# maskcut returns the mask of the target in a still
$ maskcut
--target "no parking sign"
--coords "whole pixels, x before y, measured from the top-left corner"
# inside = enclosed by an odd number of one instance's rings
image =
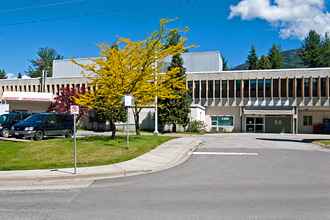
[[[73,115],[78,114],[79,114],[79,105],[71,105],[70,108],[70,114],[75,114]]]

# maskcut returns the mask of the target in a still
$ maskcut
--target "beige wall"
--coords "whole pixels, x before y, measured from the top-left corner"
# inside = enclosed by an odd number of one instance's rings
[[[205,122],[207,125],[206,129],[208,130],[206,131],[211,131],[212,126],[211,125],[211,116],[234,116],[233,121],[234,126],[221,126],[225,131],[232,132],[240,132],[241,130],[241,122],[240,111],[240,107],[209,107],[206,109],[205,118]]]
[[[330,111],[328,110],[324,110],[308,109],[299,109],[298,112],[298,132],[301,133],[313,133],[313,125],[316,124],[323,124],[323,120],[326,119],[330,119]],[[312,125],[303,125],[303,117],[306,116],[312,116]]]
[[[18,101],[20,102],[14,101],[9,101],[9,111],[11,112],[14,110],[27,110],[27,112],[31,114],[32,113],[46,112],[51,103],[52,102],[42,102],[24,101]]]

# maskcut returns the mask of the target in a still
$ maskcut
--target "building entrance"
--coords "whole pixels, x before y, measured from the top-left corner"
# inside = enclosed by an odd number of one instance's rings
[[[256,133],[260,133],[264,132],[264,117],[247,117],[246,120],[246,132]]]

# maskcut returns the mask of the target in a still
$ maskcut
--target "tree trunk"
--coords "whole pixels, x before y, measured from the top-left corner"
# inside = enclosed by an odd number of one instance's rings
[[[134,114],[135,126],[136,131],[136,135],[141,135],[139,127],[139,114]]]
[[[176,125],[175,122],[172,126],[172,132],[176,132]]]
[[[115,140],[116,127],[114,119],[111,119],[110,122],[110,129],[112,132],[111,140]]]

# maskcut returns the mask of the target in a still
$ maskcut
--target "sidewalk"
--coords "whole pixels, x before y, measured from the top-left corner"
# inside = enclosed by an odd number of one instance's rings
[[[162,170],[172,167],[181,163],[190,157],[189,153],[195,150],[202,141],[196,137],[189,137],[191,136],[175,139],[167,142],[157,147],[151,151],[134,159],[116,164],[92,167],[77,168],[77,173],[74,175],[74,168],[68,168],[49,170],[33,170],[11,171],[0,171],[0,181],[40,181],[63,180],[93,180],[113,177],[117,177],[140,174]]]

